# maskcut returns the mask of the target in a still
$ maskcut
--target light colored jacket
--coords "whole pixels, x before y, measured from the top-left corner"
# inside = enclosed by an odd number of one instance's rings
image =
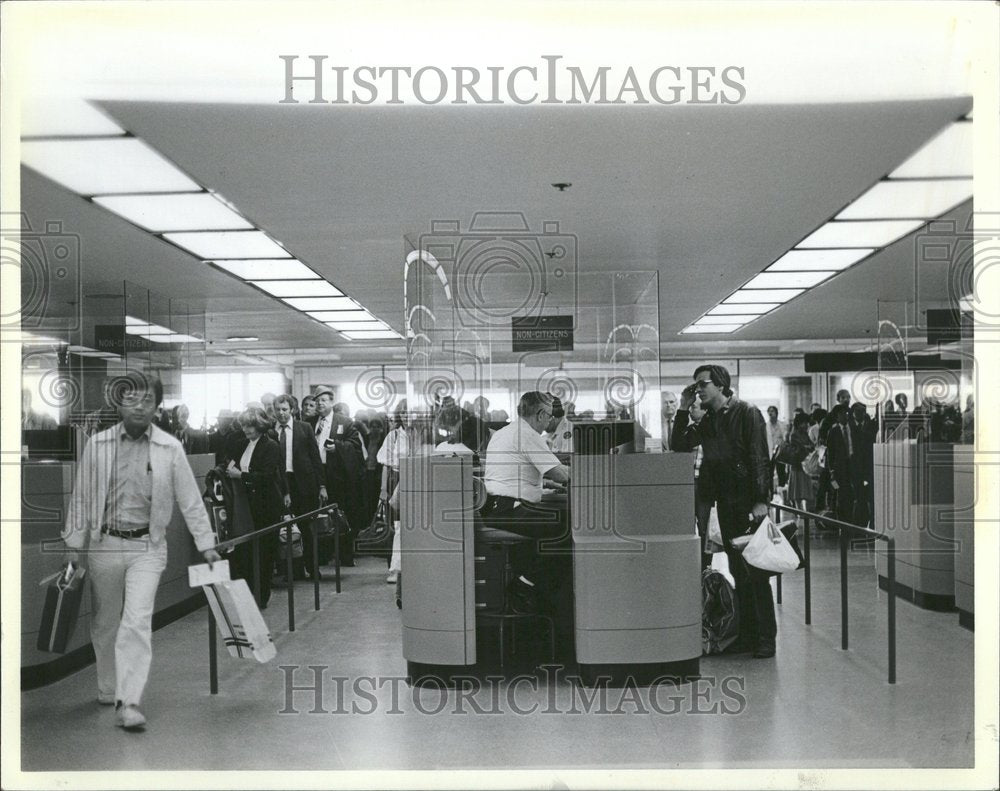
[[[154,425],[150,430],[149,461],[152,477],[149,536],[151,542],[157,544],[165,540],[166,529],[171,519],[175,504],[180,511],[199,551],[203,552],[216,544],[197,484],[180,442]],[[100,542],[104,537],[100,531],[110,482],[115,462],[116,435],[123,429],[120,423],[92,436],[86,445],[77,468],[73,492],[70,499],[66,524],[61,536],[71,549],[84,549],[89,535],[91,543]]]

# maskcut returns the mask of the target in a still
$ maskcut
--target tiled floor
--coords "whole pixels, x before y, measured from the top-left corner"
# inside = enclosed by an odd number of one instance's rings
[[[886,684],[885,597],[876,587],[873,555],[861,549],[850,556],[851,649],[841,651],[837,553],[830,540],[813,543],[813,626],[803,626],[801,571],[785,579],[776,659],[754,660],[745,655],[703,658],[701,682],[656,691],[612,690],[587,705],[575,686],[561,676],[555,684],[508,681],[465,697],[429,688],[414,692],[401,681],[407,671],[401,655],[399,618],[383,562],[365,557],[345,573],[343,594],[324,582],[322,611],[311,611],[311,588],[299,587],[297,632],[287,634],[285,592],[278,589],[266,614],[278,647],[278,658],[266,666],[220,654],[221,691],[214,697],[208,691],[206,619],[204,609],[154,634],[154,664],[144,706],[150,721],[144,734],[126,734],[113,726],[114,713],[95,703],[95,676],[92,666],[50,687],[21,694],[23,770],[396,769],[470,768],[903,767],[963,767],[973,762],[973,634],[959,627],[957,615],[927,612],[901,601],[898,605],[898,684]],[[320,666],[322,693],[297,692],[287,701],[286,680],[303,687],[314,679],[309,666]],[[367,678],[382,678],[382,688],[371,694]],[[348,679],[340,696],[334,677]]]

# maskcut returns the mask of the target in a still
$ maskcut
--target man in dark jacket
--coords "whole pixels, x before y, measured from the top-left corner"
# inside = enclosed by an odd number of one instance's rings
[[[320,390],[316,395],[319,416],[314,432],[320,456],[323,461],[331,499],[340,506],[349,524],[349,534],[340,539],[341,566],[354,566],[354,543],[357,533],[365,526],[364,475],[364,460],[361,435],[356,423],[345,414],[335,411],[332,390]]]
[[[758,409],[736,398],[730,386],[731,380],[728,370],[719,365],[702,365],[694,371],[694,383],[683,390],[671,438],[671,448],[678,452],[690,452],[700,445],[704,453],[699,472],[700,495],[715,502],[724,545],[735,582],[740,611],[740,647],[759,658],[773,657],[775,653],[776,624],[771,590],[767,577],[761,574],[751,574],[739,550],[733,547],[732,540],[748,531],[753,522],[766,517],[771,490],[770,460],[764,419]],[[689,411],[697,395],[707,412],[697,426],[689,424]]]
[[[273,406],[276,418],[273,437],[279,444],[282,457],[282,466],[288,486],[288,492],[284,497],[284,505],[287,512],[297,516],[314,510],[328,501],[325,472],[311,426],[307,422],[292,419],[293,399],[283,393],[274,399]],[[297,523],[303,539],[303,559],[307,572],[313,568],[313,542],[311,521]]]

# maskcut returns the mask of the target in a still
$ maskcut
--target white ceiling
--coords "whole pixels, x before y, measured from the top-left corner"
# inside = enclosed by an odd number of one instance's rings
[[[913,298],[912,238],[899,243],[734,335],[708,341],[676,336],[678,331],[779,256],[972,107],[965,55],[972,17],[964,5],[951,19],[941,11],[871,16],[822,5],[770,27],[737,6],[713,9],[685,6],[684,24],[648,4],[576,5],[562,23],[528,5],[475,10],[493,17],[494,35],[468,40],[476,20],[460,15],[442,26],[443,5],[421,14],[395,7],[406,31],[379,15],[345,14],[344,7],[292,4],[240,16],[231,6],[184,5],[205,12],[186,20],[161,13],[164,2],[116,18],[116,28],[99,11],[37,29],[34,100],[56,92],[58,101],[24,102],[23,133],[46,132],[84,99],[163,153],[201,184],[218,192],[296,255],[397,329],[401,329],[403,240],[426,234],[435,219],[468,222],[475,211],[520,211],[534,228],[552,220],[577,239],[580,271],[659,270],[661,339],[665,354],[704,347],[721,353],[797,350],[796,340],[857,342],[874,332],[877,299]],[[277,104],[280,64],[275,53],[336,52],[341,63],[504,62],[559,50],[570,62],[593,58],[595,35],[611,62],[663,64],[666,41],[673,61],[745,64],[749,99],[738,106],[604,107],[344,107]],[[260,335],[256,348],[365,356],[336,334],[22,167],[22,209],[35,224],[56,219],[81,238],[83,291],[106,294],[126,278],[207,313],[206,336],[217,344],[233,333]],[[946,293],[946,264],[921,271],[921,294]],[[532,21],[504,48],[502,32],[519,12]],[[377,42],[361,35],[369,26],[387,33]],[[574,185],[563,194],[549,186],[561,180]],[[954,214],[963,224],[972,207],[968,203]],[[438,48],[418,47],[433,32]]]

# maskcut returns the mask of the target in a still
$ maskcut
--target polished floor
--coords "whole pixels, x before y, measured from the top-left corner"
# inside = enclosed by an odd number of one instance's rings
[[[310,586],[297,587],[297,632],[287,633],[285,591],[277,590],[265,614],[278,648],[278,658],[265,665],[220,654],[220,694],[209,695],[206,615],[204,609],[155,632],[153,667],[144,705],[150,723],[144,733],[125,733],[114,726],[114,712],[96,704],[93,666],[43,689],[22,693],[22,770],[398,769],[629,768],[965,767],[973,765],[973,634],[959,626],[957,615],[923,611],[906,602],[898,602],[898,684],[886,682],[885,594],[877,590],[873,554],[862,547],[850,553],[850,651],[841,651],[838,555],[832,540],[818,540],[813,547],[813,624],[803,626],[802,572],[787,575],[778,614],[777,656],[770,661],[742,655],[704,658],[700,682],[648,690],[607,690],[606,698],[592,699],[564,676],[510,679],[461,694],[432,687],[414,691],[402,681],[406,671],[400,648],[400,619],[382,561],[363,557],[356,568],[346,569],[342,594],[324,582],[321,612],[313,612]],[[314,687],[316,671],[323,689],[288,692],[287,686]]]

